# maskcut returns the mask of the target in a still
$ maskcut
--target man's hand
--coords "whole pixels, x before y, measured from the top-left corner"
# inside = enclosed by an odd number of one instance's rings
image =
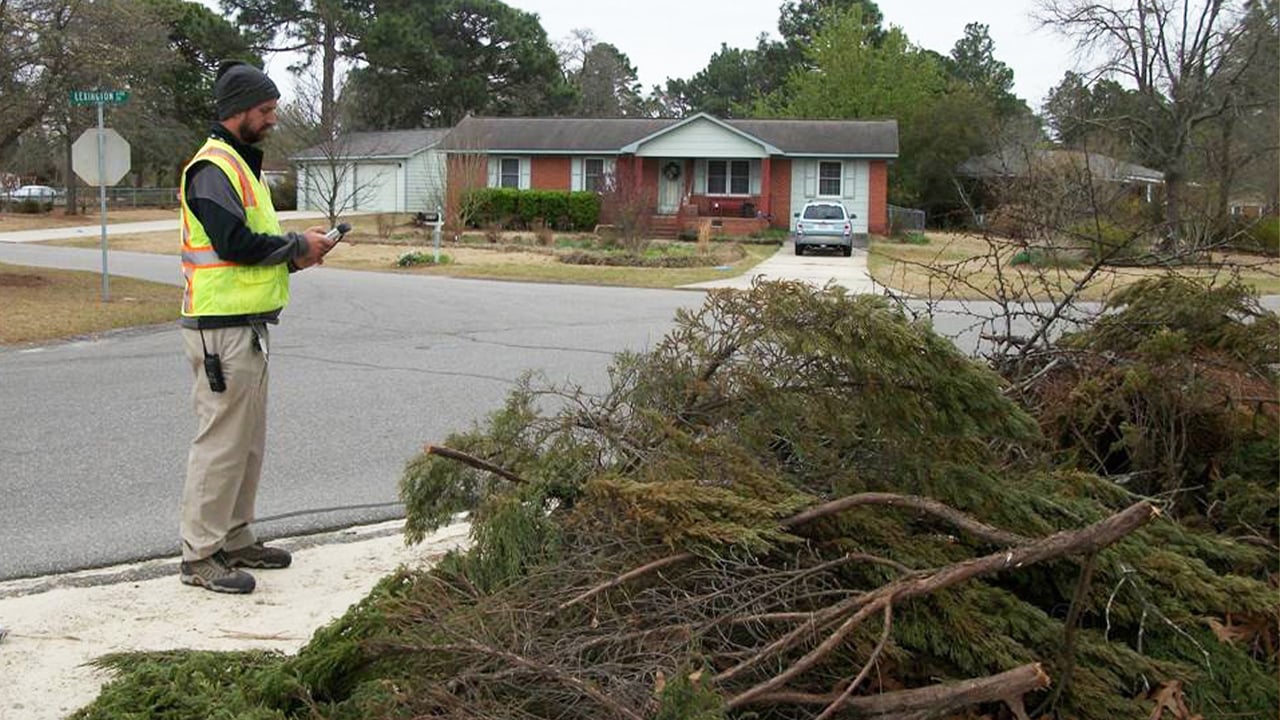
[[[326,229],[322,226],[314,226],[307,229],[303,236],[307,246],[307,250],[305,254],[294,259],[294,263],[300,270],[316,265],[323,264],[323,257],[333,246],[335,242],[325,237]]]

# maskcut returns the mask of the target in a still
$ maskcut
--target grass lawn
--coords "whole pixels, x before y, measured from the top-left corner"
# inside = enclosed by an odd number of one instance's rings
[[[66,215],[61,207],[47,213],[31,214],[0,212],[0,232],[9,232],[48,228],[87,226],[100,226],[101,219],[96,203],[89,213],[81,215]],[[175,209],[158,209],[154,208],[122,209],[108,208],[108,223],[122,223],[177,219],[179,212]]]
[[[347,238],[332,251],[324,263],[329,267],[477,279],[668,288],[741,274],[776,252],[775,244],[743,244],[746,256],[728,263],[725,270],[712,267],[684,268],[656,268],[566,264],[557,261],[549,248],[533,247],[522,253],[512,243],[532,243],[533,233],[507,233],[501,246],[481,242],[443,243],[442,254],[448,256],[449,263],[401,268],[395,264],[402,252],[413,251],[431,255],[433,250],[429,234],[399,226],[392,232],[377,228],[375,217],[359,216],[351,220],[355,226]],[[109,250],[177,255],[179,251],[177,232],[113,235],[108,238]],[[52,241],[48,244],[80,247],[99,247],[97,237]],[[317,224],[323,224],[324,220],[293,220],[282,223],[286,230],[300,231]],[[582,235],[560,234],[557,239],[572,240]]]
[[[92,272],[56,270],[0,264],[0,307],[4,308],[0,331],[0,345],[43,342],[56,339],[87,335],[105,330],[173,321],[180,315],[181,289],[176,286],[114,276],[110,278],[110,302],[104,304],[101,299],[101,274]]]
[[[1020,248],[997,240],[993,243],[974,235],[930,232],[928,245],[900,244],[881,239],[874,240],[869,251],[868,269],[878,283],[917,297],[964,299],[984,299],[994,297],[1002,283],[1007,295],[1042,299],[1059,296],[1084,276],[1085,267],[1034,267],[1030,265],[1012,265],[1011,260]],[[1217,254],[1211,259],[1215,264],[1179,267],[1177,272],[1194,277],[1227,279],[1232,269],[1239,272],[1241,279],[1260,294],[1280,294],[1280,260],[1250,255]],[[1114,290],[1144,278],[1165,274],[1164,269],[1114,267],[1101,270],[1082,291],[1083,300],[1101,300]]]

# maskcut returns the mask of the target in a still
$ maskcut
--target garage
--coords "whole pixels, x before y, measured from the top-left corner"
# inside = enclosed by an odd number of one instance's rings
[[[432,212],[444,205],[445,193],[444,154],[437,148],[449,131],[444,129],[354,133],[341,136],[332,142],[311,147],[291,157],[297,178],[297,208],[339,214],[354,212]]]

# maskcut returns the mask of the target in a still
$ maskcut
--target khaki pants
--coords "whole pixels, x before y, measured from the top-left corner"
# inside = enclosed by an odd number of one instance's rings
[[[237,550],[257,541],[249,525],[254,520],[254,505],[265,451],[269,348],[266,325],[199,330],[183,329],[185,352],[194,376],[192,397],[199,427],[190,447],[181,514],[182,556],[186,562],[208,557],[221,549]],[[205,349],[220,356],[226,391],[212,393],[204,365]]]

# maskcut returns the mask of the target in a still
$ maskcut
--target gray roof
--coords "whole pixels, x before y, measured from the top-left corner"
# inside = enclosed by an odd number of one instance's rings
[[[1004,152],[970,158],[957,167],[957,174],[973,177],[1019,177],[1027,174],[1030,167],[1050,167],[1065,165],[1081,169],[1087,167],[1092,175],[1109,181],[1135,182],[1161,185],[1164,181],[1164,175],[1160,171],[1100,154],[1074,150],[1036,148],[1038,149],[1012,149]]]
[[[679,125],[689,119],[609,118],[497,118],[465,117],[447,137],[442,146],[447,151],[494,151],[550,153],[619,152],[621,148]],[[897,121],[891,120],[867,121],[809,120],[728,120],[720,121],[789,155],[863,155],[893,157],[898,155]]]
[[[812,154],[852,154],[896,157],[899,153],[897,120],[844,120],[743,119],[724,121],[729,125],[778,147],[789,155]]]
[[[449,129],[415,129],[404,130],[350,133],[342,136],[332,144],[317,144],[290,157],[293,161],[310,160],[326,160],[344,158],[404,158],[430,148],[440,143],[449,133]]]

